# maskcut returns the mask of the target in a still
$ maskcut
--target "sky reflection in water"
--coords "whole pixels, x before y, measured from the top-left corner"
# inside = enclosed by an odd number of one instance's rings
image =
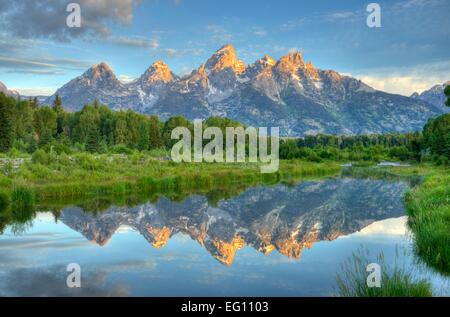
[[[387,264],[392,264],[398,252],[401,265],[415,268],[417,274],[431,279],[434,285],[448,295],[448,281],[421,268],[413,257],[402,202],[402,194],[407,187],[406,183],[341,178],[317,182],[303,182],[293,186],[280,185],[250,188],[238,196],[219,201],[216,206],[210,205],[204,196],[192,195],[180,202],[173,202],[164,197],[155,202],[132,207],[111,207],[99,214],[86,213],[79,207],[64,207],[57,222],[52,213],[38,213],[31,227],[20,235],[14,235],[9,228],[0,237],[0,294],[26,296],[131,296],[135,295],[146,296],[291,296],[336,295],[335,278],[341,264],[357,249],[363,247],[374,256],[380,252],[384,253]],[[66,287],[66,266],[70,263],[79,263],[82,269],[82,289],[70,289]]]

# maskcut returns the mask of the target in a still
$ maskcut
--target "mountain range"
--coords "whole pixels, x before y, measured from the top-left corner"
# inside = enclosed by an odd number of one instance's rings
[[[443,106],[439,106],[439,101],[429,99],[426,94],[410,97],[386,93],[376,90],[357,79],[342,75],[332,70],[323,70],[315,68],[311,62],[305,62],[300,52],[292,52],[276,61],[267,55],[247,66],[238,59],[233,46],[227,44],[214,53],[205,63],[186,76],[176,76],[163,61],[156,61],[137,79],[129,83],[122,83],[106,63],[97,64],[56,91],[55,95],[45,99],[44,103],[50,104],[57,94],[61,96],[63,104],[68,110],[79,110],[96,99],[114,110],[128,109],[147,114],[156,114],[163,119],[176,115],[182,115],[190,119],[218,116],[237,120],[247,125],[271,127],[277,125],[284,136],[302,136],[306,134],[326,133],[331,134],[361,134],[395,132],[409,132],[421,129],[428,118],[436,116],[444,112]]]
[[[291,186],[281,185],[250,188],[237,196],[219,201],[216,205],[211,205],[205,196],[192,195],[181,201],[172,201],[162,196],[156,203],[148,203],[133,207],[111,207],[99,213],[89,213],[78,207],[66,207],[61,211],[59,220],[74,230],[79,232],[87,239],[101,246],[105,246],[119,228],[125,226],[138,232],[155,248],[163,247],[173,236],[179,233],[186,235],[206,249],[213,257],[223,264],[228,265],[232,264],[236,251],[247,245],[266,255],[275,250],[286,257],[299,259],[304,248],[311,248],[316,241],[329,241],[358,231],[376,221],[403,215],[402,196],[407,187],[406,183],[342,178],[320,182],[308,181]]]
[[[422,100],[434,105],[438,108],[442,109],[443,112],[447,112],[450,111],[449,107],[445,106],[445,102],[447,98],[444,93],[444,90],[446,86],[450,85],[450,80],[445,83],[436,85],[427,90],[426,90],[421,93],[420,94],[416,92],[411,95],[411,98]]]

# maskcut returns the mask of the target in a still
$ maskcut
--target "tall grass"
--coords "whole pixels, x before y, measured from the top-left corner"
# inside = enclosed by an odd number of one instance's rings
[[[418,280],[414,278],[413,274],[395,264],[393,268],[389,268],[385,263],[383,254],[379,254],[374,261],[369,261],[369,254],[361,250],[357,250],[342,266],[341,272],[336,278],[339,295],[346,297],[428,297],[432,296],[431,284],[425,280]],[[368,271],[366,271],[367,265],[372,262],[378,263],[381,268],[381,287],[368,287],[367,282]]]
[[[0,213],[7,209],[10,203],[10,200],[8,194],[4,192],[0,192]]]
[[[34,194],[33,190],[27,187],[21,186],[19,186],[14,188],[11,194],[11,203],[13,211],[17,212],[21,212],[31,210],[33,209],[35,200],[34,198]]]
[[[417,255],[426,263],[441,273],[446,275],[450,275],[450,169],[440,169],[431,175],[426,177],[422,185],[414,189],[405,195],[405,203],[408,215],[408,225],[414,234],[414,245]]]

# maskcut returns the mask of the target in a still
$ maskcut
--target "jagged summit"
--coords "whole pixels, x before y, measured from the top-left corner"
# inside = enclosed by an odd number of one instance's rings
[[[300,69],[307,70],[307,73],[314,73],[314,67],[311,62],[305,63],[303,59],[302,53],[298,51],[294,51],[296,52],[291,52],[287,55],[282,56],[279,60],[274,66],[276,71],[281,74],[294,74]]]
[[[81,77],[84,77],[88,81],[87,85],[92,85],[109,86],[116,87],[122,85],[118,79],[113,72],[110,66],[106,62],[102,62],[95,65],[88,69]]]
[[[235,74],[241,74],[245,69],[245,64],[241,61],[237,59],[235,51],[233,46],[227,43],[208,59],[205,65],[206,70],[215,72],[220,71],[227,69],[231,69]]]
[[[107,63],[103,62],[100,63],[95,65],[94,65],[86,72],[93,76],[98,77],[99,77],[105,74],[113,74],[113,72],[111,68]]]
[[[450,111],[450,108],[445,106],[445,102],[447,98],[444,93],[444,90],[446,86],[450,85],[450,81],[446,81],[446,82],[434,86],[429,89],[424,91],[420,94],[416,92],[411,95],[411,99],[412,98],[419,100],[422,100],[443,110],[445,112],[446,112]]]
[[[174,77],[167,64],[166,64],[162,61],[158,60],[160,61],[155,61],[146,71],[140,78],[141,83],[152,84],[158,82],[168,83],[169,82],[173,81]]]
[[[265,56],[259,59],[252,64],[250,64],[247,68],[247,70],[251,69],[252,72],[257,71],[259,71],[268,68],[272,69],[271,68],[276,65],[277,62],[271,57],[267,55],[265,55]]]
[[[279,61],[279,64],[291,64],[298,67],[304,66],[304,63],[302,53],[299,51],[293,51],[286,55],[281,57]]]
[[[267,55],[264,56],[264,57],[259,60],[259,62],[265,65],[270,65],[272,66],[276,64],[276,61],[271,57]]]

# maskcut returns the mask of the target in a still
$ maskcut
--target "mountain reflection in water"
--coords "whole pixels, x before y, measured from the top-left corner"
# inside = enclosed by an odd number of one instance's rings
[[[201,245],[216,259],[226,265],[231,265],[237,250],[247,245],[266,255],[275,250],[286,257],[299,259],[303,248],[310,248],[315,241],[330,240],[359,231],[372,223],[383,219],[402,216],[404,212],[401,198],[407,183],[342,178],[317,182],[309,181],[290,186],[280,184],[270,187],[258,187],[248,189],[238,196],[217,202],[217,206],[211,206],[205,196],[193,195],[178,203],[163,197],[155,203],[148,203],[134,207],[111,207],[101,213],[95,214],[87,213],[78,207],[65,207],[61,212],[59,220],[100,246],[104,246],[120,228],[127,226],[137,231],[155,248],[162,248],[171,237],[179,233],[187,235]]]

